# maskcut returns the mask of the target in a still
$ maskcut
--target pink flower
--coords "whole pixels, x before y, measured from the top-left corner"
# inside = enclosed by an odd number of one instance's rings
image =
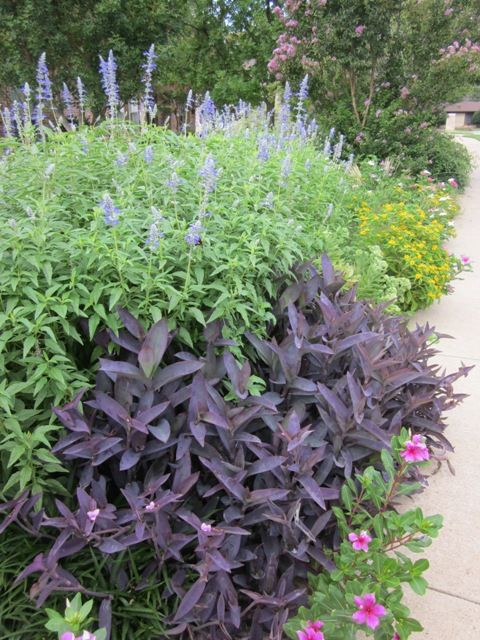
[[[202,523],[200,528],[201,528],[202,531],[208,535],[208,534],[212,533],[212,524]]]
[[[362,132],[359,132],[355,138],[355,142],[359,143],[365,138],[365,134]]]
[[[379,118],[382,112],[382,110],[381,109],[377,109],[375,113],[375,117],[378,118]]]
[[[399,634],[396,632],[395,632],[392,638],[392,640],[401,640]]]
[[[324,640],[324,635],[321,631],[324,624],[322,621],[318,620],[313,622],[308,620],[306,627],[302,630],[297,632],[298,640]]]
[[[408,463],[413,463],[418,462],[425,461],[429,459],[429,452],[423,437],[417,434],[412,437],[412,440],[407,440],[405,443],[405,449],[400,454],[404,459]]]
[[[449,180],[448,178],[448,184],[453,187],[456,188],[458,188],[458,183],[454,178],[450,178]]]
[[[359,36],[360,36],[364,33],[365,27],[366,29],[365,25],[357,25],[355,28],[355,34]]]
[[[371,100],[367,98],[364,102],[364,106],[369,106],[371,104]]]
[[[352,616],[353,621],[359,624],[366,624],[370,629],[375,629],[379,626],[380,618],[386,615],[386,609],[381,605],[376,603],[376,598],[374,594],[366,594],[363,597],[357,596],[353,597],[358,609]]]
[[[463,265],[467,265],[471,263],[471,258],[465,255],[461,255],[461,261]]]
[[[352,532],[348,536],[349,541],[352,542],[352,546],[354,550],[358,551],[362,550],[363,551],[368,552],[368,546],[372,539],[366,531],[361,531],[358,535]]]
[[[99,508],[95,508],[95,509],[88,511],[87,512],[87,516],[90,521],[94,523],[96,520],[100,512],[100,510]]]
[[[62,633],[60,640],[76,640],[75,635],[75,634],[69,631]]]
[[[144,507],[146,512],[150,512],[154,511],[156,507],[156,503],[153,501],[152,501]]]
[[[450,7],[444,11],[444,15],[447,17],[449,17],[454,11],[454,9]]]
[[[403,87],[402,88],[400,93],[402,99],[406,99],[410,93],[409,88],[405,86]]]
[[[287,21],[285,25],[288,28],[296,28],[298,25],[298,21],[294,19],[291,19]]]

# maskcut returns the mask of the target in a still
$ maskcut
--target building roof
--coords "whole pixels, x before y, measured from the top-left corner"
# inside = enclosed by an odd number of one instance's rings
[[[464,113],[480,111],[480,101],[463,101],[458,103],[448,104],[444,105],[444,110],[448,112],[457,113]]]

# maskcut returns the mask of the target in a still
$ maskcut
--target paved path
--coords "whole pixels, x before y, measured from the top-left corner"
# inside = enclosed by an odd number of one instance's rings
[[[457,236],[449,244],[449,248],[458,255],[463,254],[470,256],[473,262],[473,272],[464,274],[463,279],[455,283],[455,291],[430,308],[417,315],[416,320],[421,323],[430,322],[441,332],[454,336],[455,340],[443,340],[440,344],[441,353],[437,359],[447,370],[452,371],[462,363],[476,366],[469,376],[457,382],[456,391],[471,394],[463,403],[449,414],[447,435],[455,447],[455,452],[450,458],[457,475],[452,476],[445,465],[430,481],[430,487],[417,500],[427,514],[441,513],[445,518],[443,531],[427,553],[431,566],[426,576],[431,587],[424,597],[413,596],[408,598],[412,614],[423,623],[425,632],[413,635],[420,640],[480,640],[480,634],[480,141],[463,137],[463,142],[475,158],[476,164],[470,185],[461,199],[463,214],[456,220]]]

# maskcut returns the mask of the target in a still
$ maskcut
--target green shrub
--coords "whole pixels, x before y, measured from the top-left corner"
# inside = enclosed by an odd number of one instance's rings
[[[477,125],[475,126],[480,126],[480,111],[477,111],[473,114],[472,119],[472,124]]]

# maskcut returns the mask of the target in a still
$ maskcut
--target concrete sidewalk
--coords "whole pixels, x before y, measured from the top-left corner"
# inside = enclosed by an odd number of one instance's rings
[[[421,323],[430,322],[439,332],[451,335],[454,339],[441,341],[438,361],[450,372],[462,364],[477,365],[467,378],[458,381],[456,391],[466,393],[470,396],[448,415],[449,426],[446,434],[455,447],[455,453],[449,457],[457,475],[451,475],[446,465],[430,479],[430,487],[414,500],[428,514],[441,513],[444,517],[444,526],[439,537],[427,551],[431,566],[426,575],[431,587],[423,598],[412,594],[407,599],[413,616],[420,620],[425,629],[423,633],[413,636],[419,640],[478,640],[480,636],[480,141],[463,137],[462,141],[474,157],[476,165],[470,185],[461,199],[463,213],[456,221],[457,235],[448,246],[457,255],[466,254],[473,260],[473,272],[464,274],[463,279],[454,283],[454,293],[443,298],[439,303],[417,315],[415,320]]]

